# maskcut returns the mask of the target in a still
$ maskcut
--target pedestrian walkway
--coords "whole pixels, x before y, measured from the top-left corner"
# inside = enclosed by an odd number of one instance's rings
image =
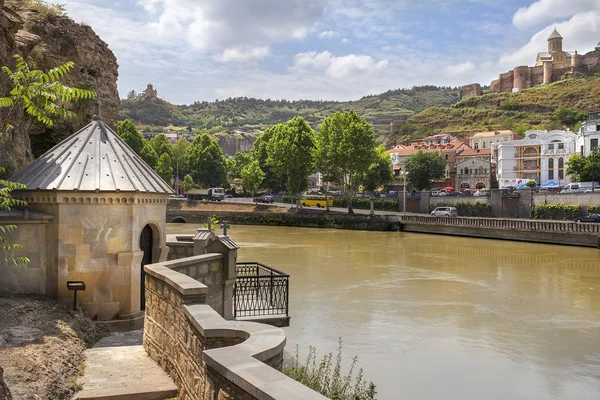
[[[126,332],[116,332],[107,337],[102,339],[93,347],[84,352],[86,365],[84,375],[79,381],[84,388],[75,395],[74,399],[102,399],[119,400],[123,399],[142,400],[161,400],[176,397],[178,393],[177,388],[171,379],[153,360],[149,358],[142,346],[142,330]]]

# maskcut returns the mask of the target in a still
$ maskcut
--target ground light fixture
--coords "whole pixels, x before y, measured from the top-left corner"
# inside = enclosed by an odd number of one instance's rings
[[[82,281],[67,281],[67,289],[70,291],[74,291],[74,298],[73,309],[76,310],[77,308],[77,292],[80,291],[85,291],[86,287],[85,283]]]

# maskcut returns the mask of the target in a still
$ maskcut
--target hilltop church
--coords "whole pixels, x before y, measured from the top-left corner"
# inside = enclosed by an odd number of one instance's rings
[[[517,66],[512,70],[499,75],[498,79],[491,82],[489,92],[496,93],[516,91],[554,82],[578,74],[591,74],[600,72],[600,52],[593,51],[583,55],[579,54],[575,51],[563,51],[563,38],[555,28],[548,38],[548,50],[537,54],[535,66]],[[462,86],[462,99],[482,94],[481,86],[476,83]]]

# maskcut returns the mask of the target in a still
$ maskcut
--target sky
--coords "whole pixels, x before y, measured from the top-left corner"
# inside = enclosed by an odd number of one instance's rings
[[[501,73],[520,65],[534,65],[537,52],[546,50],[548,37],[554,27],[562,34],[564,50],[591,51],[600,40],[600,0],[250,0],[60,0],[74,21],[90,25],[115,53],[119,64],[119,90],[122,97],[132,90],[139,92],[152,82],[160,97],[172,103],[181,104],[243,96],[267,99],[356,100],[363,96],[393,89],[423,85],[458,86],[476,82],[486,86]]]

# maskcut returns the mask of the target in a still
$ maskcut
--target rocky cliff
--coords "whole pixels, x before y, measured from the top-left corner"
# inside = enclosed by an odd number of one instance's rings
[[[256,138],[257,139],[261,132],[240,132],[238,133],[220,133],[213,136],[223,151],[226,155],[233,156],[238,152],[249,153]]]
[[[117,87],[118,67],[116,58],[106,43],[101,40],[90,27],[76,23],[60,11],[44,13],[40,10],[40,3],[28,1],[8,1],[0,0],[0,63],[13,67],[12,55],[17,54],[33,58],[39,69],[48,70],[69,61],[75,62],[75,67],[64,81],[67,85],[95,91],[102,103],[102,113],[105,121],[114,126],[117,120],[120,103]],[[13,130],[5,134],[0,149],[0,164],[12,171],[25,165],[35,156],[45,151],[58,141],[82,127],[88,122],[93,114],[93,101],[87,100],[70,106],[78,116],[76,120],[59,121],[51,128],[46,128],[30,122],[29,118],[22,114],[17,117]],[[0,96],[5,96],[7,87],[6,76],[0,77]]]

